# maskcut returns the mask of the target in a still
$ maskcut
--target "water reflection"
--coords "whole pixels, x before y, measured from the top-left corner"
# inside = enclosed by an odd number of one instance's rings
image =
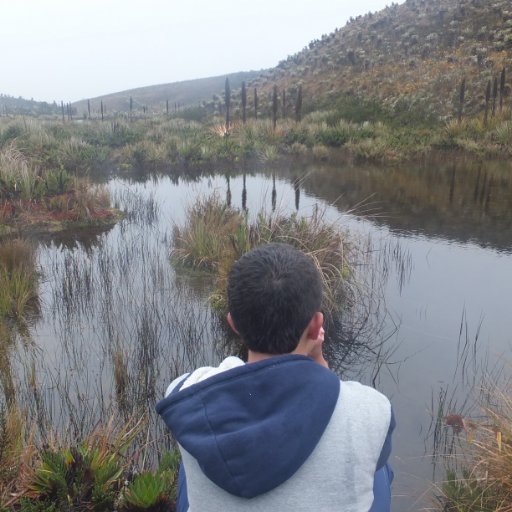
[[[231,206],[232,192],[231,194],[230,183],[230,179],[229,175],[226,175],[226,187],[227,185],[226,192],[226,203],[229,208]]]
[[[468,240],[510,251],[512,238],[511,175],[504,165],[471,165],[467,168],[451,163],[434,166],[382,169],[371,166],[281,170],[268,173],[268,177],[235,172],[193,182],[161,177],[142,183],[119,181],[111,183],[112,195],[119,207],[126,210],[125,219],[111,230],[93,235],[91,243],[79,238],[71,243],[45,241],[39,248],[39,263],[44,272],[40,287],[41,317],[30,330],[35,344],[17,343],[11,351],[4,387],[15,392],[16,399],[39,424],[41,437],[49,426],[69,426],[70,431],[79,434],[114,413],[124,418],[144,412],[151,415],[146,442],[153,448],[167,439],[153,416],[154,403],[174,376],[201,364],[213,364],[238,348],[222,320],[212,314],[206,302],[212,283],[202,276],[174,272],[168,260],[171,224],[184,222],[184,206],[198,195],[217,191],[220,197],[242,198],[242,207],[255,217],[264,203],[277,213],[281,210],[307,215],[329,204],[328,215],[351,233],[366,251],[356,271],[366,300],[358,301],[328,328],[327,352],[333,367],[348,377],[361,375],[366,382],[375,381],[392,398],[399,422],[395,447],[396,493],[410,496],[414,488],[420,496],[430,484],[432,457],[424,458],[422,440],[429,424],[428,409],[433,385],[442,388],[447,412],[452,392],[445,382],[460,355],[454,355],[461,309],[465,304],[473,316],[487,315],[485,338],[499,347],[511,344],[508,308],[510,256],[473,246],[446,243],[441,239]],[[371,214],[371,223],[344,212],[354,206]],[[414,510],[409,499],[393,510]],[[400,322],[399,336],[388,341]],[[441,425],[441,434],[453,434]],[[419,232],[433,238],[413,235]],[[433,397],[441,396],[436,388]]]
[[[246,174],[244,171],[243,176],[243,180],[242,199],[242,208],[245,212],[247,209],[247,195],[246,178]]]
[[[277,195],[276,186],[276,179],[275,172],[273,172],[272,175],[272,185],[271,202],[271,206],[272,212],[275,212],[276,206]]]
[[[17,348],[14,367],[7,366],[0,372],[5,393],[9,398],[16,389],[16,398],[37,420],[38,434],[43,438],[51,427],[65,427],[76,436],[82,435],[113,413],[126,419],[149,413],[150,425],[145,442],[162,438],[165,432],[153,416],[154,405],[172,378],[196,366],[218,363],[226,354],[240,353],[240,343],[226,328],[225,322],[212,313],[207,301],[213,283],[202,276],[175,272],[169,263],[169,219],[183,213],[175,211],[178,197],[190,197],[190,190],[173,187],[167,179],[141,185],[118,181],[112,187],[112,196],[117,206],[125,211],[124,219],[112,229],[86,237],[82,234],[69,243],[64,236],[53,241],[46,240],[39,246],[39,263],[44,272],[41,288],[43,303],[40,317],[32,331],[36,345]],[[333,319],[328,327],[327,353],[335,370],[355,374],[363,368],[374,376],[386,358],[384,347],[390,332],[384,327],[385,309],[382,303],[382,285],[377,281],[379,272],[366,274],[350,292],[350,298],[342,318]],[[233,190],[242,192],[243,207],[249,210],[249,181],[245,173],[241,178],[225,177],[223,185],[228,199]],[[271,183],[274,206],[281,194],[300,200],[300,185],[285,185],[274,176]],[[203,186],[215,190],[221,182],[211,179],[203,181]],[[262,199],[253,194],[250,210],[257,214],[256,204]],[[364,266],[370,266],[370,251],[363,247]],[[260,178],[260,190],[266,180]]]
[[[508,251],[512,250],[512,170],[509,162],[496,162],[446,161],[387,168],[369,165],[359,166],[347,164],[336,167],[318,166],[311,168],[303,182],[304,190],[338,206],[343,211],[356,208],[356,213],[367,214],[376,223],[386,225],[392,230],[451,239],[462,242],[473,241],[484,247],[489,246]],[[296,173],[288,171],[285,175],[294,183]]]

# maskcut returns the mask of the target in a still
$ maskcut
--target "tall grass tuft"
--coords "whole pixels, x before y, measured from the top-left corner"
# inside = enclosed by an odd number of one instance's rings
[[[199,270],[215,271],[229,252],[229,241],[231,236],[244,226],[245,221],[244,216],[241,212],[224,204],[220,197],[215,195],[200,198],[187,209],[185,226],[174,226],[173,233],[173,239],[174,247],[171,255],[174,262]]]
[[[0,502],[6,498],[8,491],[17,475],[20,455],[22,451],[23,442],[22,429],[22,419],[18,410],[14,407],[4,408],[3,406],[0,410]]]
[[[216,288],[211,298],[215,309],[224,314],[227,308],[226,287],[227,277],[232,264],[242,255],[257,246],[273,242],[284,243],[294,246],[311,256],[321,273],[324,281],[324,311],[333,312],[348,296],[348,283],[352,274],[349,255],[352,249],[343,232],[333,224],[326,221],[322,213],[316,209],[310,217],[300,217],[295,213],[289,215],[261,212],[254,221],[250,221],[244,213],[223,203],[215,193],[213,196],[200,198],[189,208],[186,224],[182,227],[174,227],[172,259],[182,265],[198,269],[212,271],[216,278]]]
[[[482,393],[486,404],[482,408],[482,413],[477,420],[453,415],[445,419],[453,424],[457,435],[466,436],[466,442],[461,444],[459,452],[451,456],[447,477],[438,490],[439,509],[444,511],[485,512],[504,512],[512,510],[512,401],[510,389],[502,390],[496,386]]]
[[[23,319],[27,313],[27,307],[35,304],[37,297],[37,275],[35,269],[35,250],[31,244],[21,239],[16,239],[0,244],[0,319],[10,318]]]

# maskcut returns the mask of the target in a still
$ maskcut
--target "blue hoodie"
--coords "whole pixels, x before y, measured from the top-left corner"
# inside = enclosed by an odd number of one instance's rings
[[[340,395],[340,381],[335,374],[304,356],[286,354],[228,370],[182,390],[178,387],[168,396],[157,404],[157,409],[182,449],[193,457],[206,477],[229,494],[246,499],[257,497],[273,490],[291,478],[312,454],[330,422]],[[389,510],[389,485],[391,477],[386,465],[389,454],[391,433],[394,423],[391,417],[375,470],[382,470],[375,480],[374,491],[382,487],[384,498],[374,502],[387,501],[387,507],[372,510]],[[185,488],[183,470],[180,476],[181,489]],[[180,505],[184,506],[186,497],[180,492]]]

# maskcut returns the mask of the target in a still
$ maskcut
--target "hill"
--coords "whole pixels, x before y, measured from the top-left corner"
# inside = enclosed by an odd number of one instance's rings
[[[280,62],[278,66],[251,82],[251,86],[262,90],[262,98],[269,98],[274,85],[287,92],[291,109],[298,84],[303,86],[304,108],[311,110],[339,105],[351,106],[355,103],[377,103],[396,113],[409,111],[413,115],[445,119],[454,116],[458,110],[461,85],[465,78],[464,113],[475,114],[484,110],[487,84],[492,81],[491,91],[498,89],[497,96],[510,97],[510,82],[507,75],[501,86],[501,74],[503,67],[508,72],[512,72],[512,4],[509,0],[408,0],[400,5],[394,4],[377,13],[369,13],[351,20],[342,28],[311,42],[301,51]]]
[[[226,75],[212,77],[144,87],[110,94],[90,99],[91,109],[95,111],[99,111],[101,100],[108,111],[129,112],[130,108],[130,98],[132,98],[132,107],[135,112],[142,112],[145,107],[148,112],[162,112],[166,110],[166,102],[169,101],[169,108],[172,112],[176,108],[196,107],[202,101],[211,99],[213,95],[223,91]],[[233,88],[240,88],[242,81],[250,80],[261,74],[261,71],[238,72],[227,75]],[[88,99],[72,103],[79,117],[88,111]]]
[[[36,101],[32,99],[28,100],[21,97],[15,97],[3,94],[0,94],[0,115],[36,115],[34,116],[43,115],[61,115],[61,107],[55,102],[51,103]]]

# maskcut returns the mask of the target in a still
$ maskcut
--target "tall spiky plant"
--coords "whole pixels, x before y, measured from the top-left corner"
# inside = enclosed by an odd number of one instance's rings
[[[496,112],[496,104],[498,93],[498,79],[496,76],[494,79],[492,93],[492,117],[494,117]]]
[[[242,119],[244,125],[246,122],[246,114],[247,96],[246,85],[244,80],[242,83],[241,89],[241,93],[242,113]]]
[[[506,79],[506,69],[507,68],[503,67],[501,72],[500,81],[500,98],[499,107],[501,113],[503,108],[503,103],[505,91]]]
[[[464,77],[461,82],[460,86],[459,95],[458,119],[458,122],[461,123],[462,119],[464,103],[465,98],[466,86],[466,81],[465,77]]]
[[[488,122],[489,105],[491,96],[491,89],[492,87],[491,80],[488,80],[485,96],[485,108],[484,121],[484,125],[487,126]]]
[[[277,85],[274,85],[273,89],[272,102],[272,118],[273,128],[275,131],[276,127],[277,120],[278,102],[278,92]]]
[[[226,78],[225,85],[225,96],[226,118],[226,132],[228,132],[230,127],[230,116],[231,94],[231,90],[229,82],[229,78]]]
[[[258,98],[257,89],[255,86],[254,91],[254,111],[255,119],[257,119],[258,115]]]
[[[295,107],[295,116],[296,122],[300,123],[301,122],[302,114],[302,85],[299,85],[298,89],[296,102]]]

